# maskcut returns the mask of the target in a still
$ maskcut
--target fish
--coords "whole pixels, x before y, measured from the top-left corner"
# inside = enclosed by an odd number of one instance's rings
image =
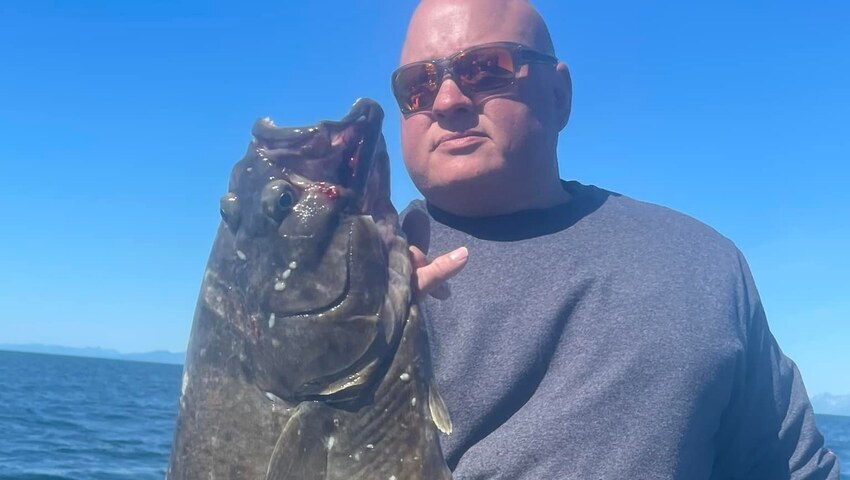
[[[325,120],[308,127],[278,127],[268,117],[255,122],[246,155],[232,168],[227,192],[219,203],[221,218],[201,284],[188,345],[167,479],[366,480],[448,480],[452,478],[440,448],[440,434],[450,434],[453,425],[434,378],[424,321],[411,290],[412,267],[406,239],[398,224],[398,214],[390,199],[389,157],[382,132],[383,110],[374,100],[360,98],[340,121]]]

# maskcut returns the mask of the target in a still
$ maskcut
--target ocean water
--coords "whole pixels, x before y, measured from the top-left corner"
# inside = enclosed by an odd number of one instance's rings
[[[9,352],[0,352],[0,479],[40,480],[79,479],[164,479],[169,458],[182,374],[182,366]]]
[[[180,388],[182,367],[171,365],[8,352],[0,351],[0,480],[126,479],[143,480],[164,478],[169,456]],[[818,415],[817,421],[829,447],[837,453],[846,471],[850,468],[850,417]],[[842,480],[850,479],[850,473],[842,473]]]

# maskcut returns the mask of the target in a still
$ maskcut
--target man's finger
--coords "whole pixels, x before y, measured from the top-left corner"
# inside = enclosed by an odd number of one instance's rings
[[[411,263],[414,270],[427,266],[429,262],[424,252],[420,249],[414,245],[410,245],[409,248]]]
[[[425,295],[430,294],[435,296],[435,298],[444,298],[448,296],[448,289],[442,289],[440,292],[440,286],[453,276],[460,272],[467,262],[468,256],[468,251],[465,247],[461,247],[453,251],[435,258],[434,260],[424,266],[415,269],[415,277],[420,298]]]

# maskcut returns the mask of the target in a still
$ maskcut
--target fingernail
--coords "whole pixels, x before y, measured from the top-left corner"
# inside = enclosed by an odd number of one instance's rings
[[[466,247],[461,247],[449,253],[449,257],[452,261],[456,262],[460,262],[464,260],[468,257],[468,251]]]

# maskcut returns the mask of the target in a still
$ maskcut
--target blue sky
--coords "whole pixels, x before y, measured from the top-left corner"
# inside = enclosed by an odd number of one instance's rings
[[[170,1],[123,2],[14,0],[0,3],[0,202],[6,209],[0,228],[0,343],[46,343],[136,351],[185,348],[201,277],[218,220],[218,203],[232,165],[244,153],[254,118],[269,115],[280,124],[310,124],[321,118],[339,118],[358,96],[374,97],[388,110],[385,132],[394,164],[393,199],[399,207],[418,196],[401,167],[397,116],[388,87],[388,76],[395,67],[413,1],[234,2]],[[550,25],[558,55],[572,68],[575,110],[558,148],[562,175],[676,209],[701,219],[734,241],[748,257],[779,345],[800,365],[810,393],[850,393],[850,216],[846,211],[850,198],[850,81],[850,3],[838,0],[811,2],[582,2],[542,0],[535,3]]]

